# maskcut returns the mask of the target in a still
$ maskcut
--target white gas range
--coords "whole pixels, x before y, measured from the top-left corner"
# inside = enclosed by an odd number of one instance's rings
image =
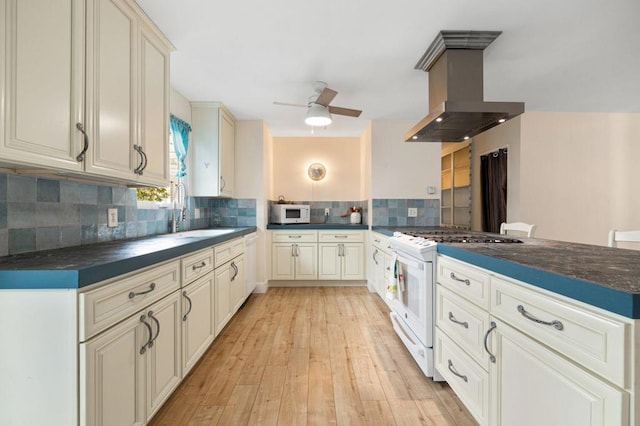
[[[523,241],[503,236],[453,229],[417,229],[406,229],[401,232],[395,232],[390,239],[390,244],[396,255],[398,272],[403,278],[403,285],[398,285],[398,290],[391,304],[391,318],[394,329],[426,376],[431,377],[435,380],[444,380],[435,369],[434,364],[433,338],[435,327],[435,294],[437,246],[438,242],[447,243],[519,243]]]
[[[433,341],[435,322],[434,304],[435,300],[436,242],[425,238],[412,236],[396,232],[390,239],[390,244],[396,255],[396,276],[401,274],[403,283],[398,283],[398,289],[391,303],[391,319],[394,329],[425,375],[436,380],[442,380],[441,376],[435,371],[434,364]]]

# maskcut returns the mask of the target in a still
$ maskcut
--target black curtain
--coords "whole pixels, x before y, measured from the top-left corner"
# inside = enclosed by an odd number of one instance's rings
[[[483,231],[488,232],[499,233],[501,223],[506,221],[507,191],[507,149],[502,149],[495,152],[481,156],[481,171],[482,225]]]

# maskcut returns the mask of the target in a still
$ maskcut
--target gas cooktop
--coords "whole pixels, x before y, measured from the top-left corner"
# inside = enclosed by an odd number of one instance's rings
[[[437,242],[448,243],[522,243],[522,241],[518,239],[502,236],[490,235],[468,231],[456,230],[438,230],[410,231],[406,230],[402,231],[402,234]]]

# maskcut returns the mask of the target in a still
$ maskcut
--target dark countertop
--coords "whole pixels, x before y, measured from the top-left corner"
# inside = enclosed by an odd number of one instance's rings
[[[438,252],[466,262],[533,285],[630,318],[640,318],[640,251],[539,239],[518,237],[524,244],[480,244],[458,243],[438,243]],[[373,231],[389,235],[395,230],[401,231],[401,228],[373,227]]]
[[[308,224],[287,224],[283,225],[279,224],[268,224],[267,227],[268,230],[294,230],[298,229],[315,230],[367,230],[369,229],[368,225],[358,224],[349,224],[327,223],[312,223]]]
[[[79,246],[8,256],[0,258],[0,289],[13,289],[80,288],[139,269],[179,257],[204,248],[257,231],[255,226],[186,231],[174,234],[165,234],[126,240],[122,240]]]

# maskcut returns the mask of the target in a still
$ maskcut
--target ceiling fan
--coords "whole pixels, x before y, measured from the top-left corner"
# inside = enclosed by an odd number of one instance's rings
[[[311,126],[325,126],[331,124],[332,121],[331,114],[335,114],[353,117],[359,117],[362,112],[361,110],[339,107],[329,105],[338,92],[327,87],[327,83],[321,81],[317,81],[313,83],[314,94],[309,97],[306,105],[300,104],[286,103],[274,101],[274,104],[286,106],[307,107],[307,114],[305,119],[305,123]]]

